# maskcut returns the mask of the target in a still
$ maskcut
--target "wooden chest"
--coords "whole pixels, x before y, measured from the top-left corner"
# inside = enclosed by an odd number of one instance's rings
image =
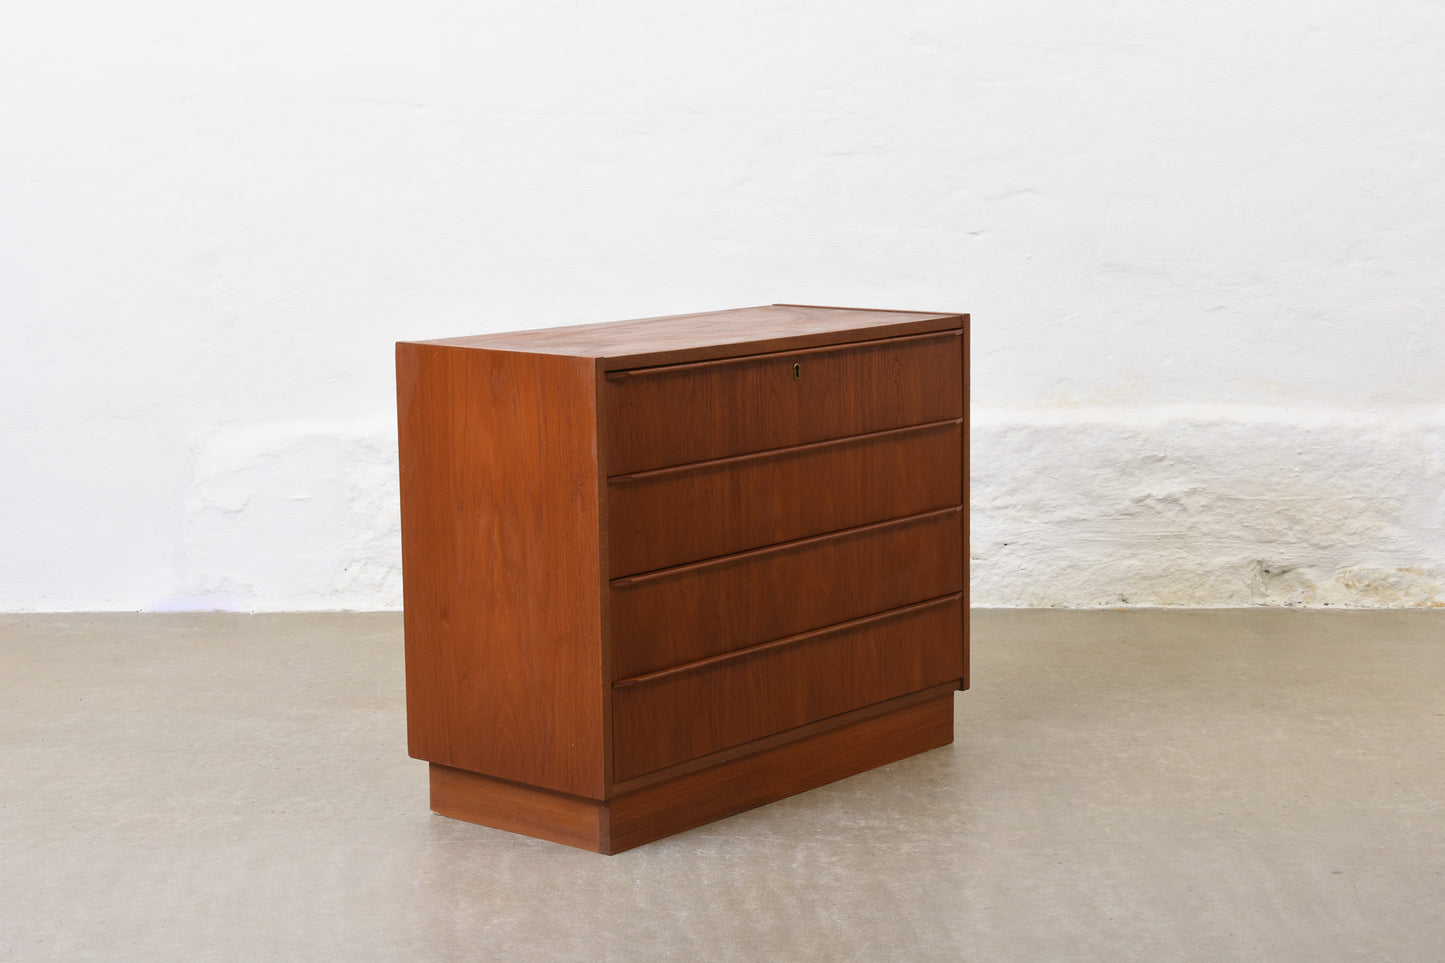
[[[691,315],[396,345],[409,750],[431,764],[431,808],[442,814],[610,854],[952,741],[953,692],[967,686],[967,315],[776,305]]]

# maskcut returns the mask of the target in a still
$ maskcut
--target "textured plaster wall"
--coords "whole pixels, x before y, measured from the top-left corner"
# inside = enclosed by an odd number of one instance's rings
[[[399,606],[392,341],[781,301],[964,310],[974,312],[974,603],[990,605],[1438,604],[1444,600],[1445,322],[1445,5],[1427,0],[1017,3],[856,2],[346,3],[331,0],[13,2],[0,22],[0,609],[371,608]]]
[[[1413,606],[1445,604],[1445,418],[1439,410],[1374,415],[1342,410],[1183,406],[1132,410],[1098,409],[980,413],[974,428],[972,571],[975,599],[998,605],[1087,606],[1168,605],[1205,606],[1294,605]]]

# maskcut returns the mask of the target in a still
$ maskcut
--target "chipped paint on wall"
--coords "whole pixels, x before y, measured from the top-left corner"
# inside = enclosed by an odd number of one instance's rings
[[[979,606],[1445,606],[1445,466],[1440,445],[1445,412],[1432,408],[1382,417],[1344,411],[1240,407],[1019,411],[975,410],[972,452],[971,601]]]
[[[1339,410],[1222,406],[973,411],[971,463],[971,603],[980,606],[1298,606],[1408,607],[1445,605],[1445,409],[1375,415]],[[388,420],[275,424],[222,432],[198,440],[189,487],[180,591],[157,601],[152,608],[294,609],[397,608],[401,601],[394,425]]]
[[[395,427],[389,420],[328,422],[290,422],[221,432],[198,443],[186,512],[179,591],[154,602],[152,609],[292,610],[389,609],[400,608],[400,549]]]

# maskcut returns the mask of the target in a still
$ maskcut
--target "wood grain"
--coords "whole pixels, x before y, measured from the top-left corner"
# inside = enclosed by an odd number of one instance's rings
[[[906,697],[895,701],[901,708],[837,726],[752,754],[617,797],[609,807],[606,851],[614,853],[922,752],[949,744],[953,739],[953,691],[946,689],[918,702]]]
[[[731,654],[614,685],[613,720],[615,781],[622,780],[903,694],[962,678],[963,670],[959,645],[964,614],[957,595]]]
[[[962,497],[960,449],[962,425],[952,422],[901,430],[658,471],[610,478],[608,488],[610,575],[615,578],[870,523],[958,505]]]
[[[604,803],[508,782],[468,771],[433,764],[429,768],[431,809],[440,815],[594,851],[602,851],[606,809]]]
[[[725,360],[609,373],[605,387],[609,474],[621,474],[962,417],[962,380],[957,331]]]
[[[623,794],[606,804],[432,764],[430,768],[432,810],[441,815],[609,855],[943,745],[953,740],[953,692],[936,690],[900,698],[862,712],[845,715],[792,741],[771,745],[760,751]]]
[[[512,353],[453,350],[402,343],[397,349],[403,579],[409,748],[416,758],[592,798],[604,796],[601,539],[597,481],[594,366],[589,361]]]
[[[614,675],[621,679],[959,591],[963,588],[962,510],[952,509],[881,523],[613,582],[610,604]]]
[[[597,359],[605,370],[723,358],[959,328],[961,315],[780,305],[771,305],[682,315],[441,339],[421,343],[458,347],[527,352]]]

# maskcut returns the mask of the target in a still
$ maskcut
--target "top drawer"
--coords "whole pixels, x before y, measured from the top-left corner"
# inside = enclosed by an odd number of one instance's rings
[[[608,372],[604,396],[609,476],[961,417],[963,413],[961,332],[955,331],[725,360]]]

